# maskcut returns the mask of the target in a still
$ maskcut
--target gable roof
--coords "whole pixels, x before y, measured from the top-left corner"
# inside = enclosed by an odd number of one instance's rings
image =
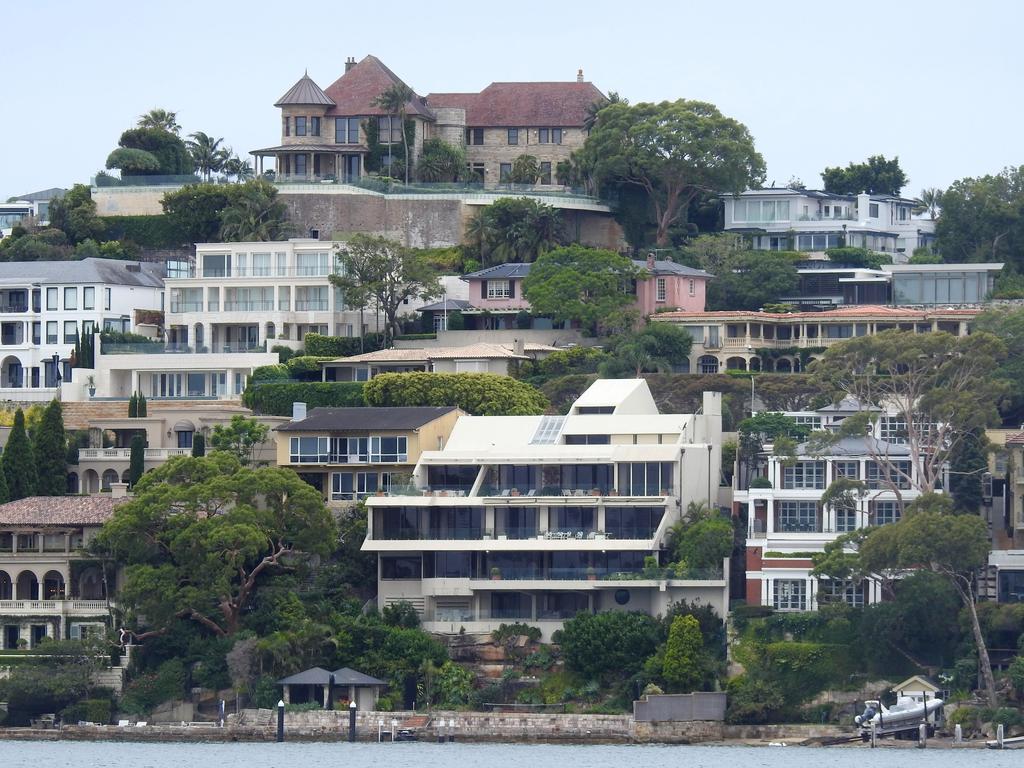
[[[900,692],[905,690],[918,691],[926,691],[936,693],[943,690],[935,681],[928,677],[921,675],[915,675],[891,687],[894,692]]]
[[[298,421],[292,421],[275,428],[279,431],[348,430],[395,430],[416,429],[458,409],[454,406],[423,407],[366,407],[312,408],[305,419]]]
[[[306,73],[273,105],[277,107],[289,105],[326,105],[333,106],[335,103]]]
[[[466,126],[490,127],[583,127],[589,105],[607,98],[590,82],[493,82],[478,94],[439,93],[427,95],[427,103],[433,107],[456,107],[466,109]]]
[[[344,667],[334,671],[336,685],[342,686],[346,685],[363,686],[387,686],[386,682],[347,667]]]
[[[0,262],[0,283],[25,285],[25,283],[94,284],[122,285],[159,288],[163,286],[164,264],[149,262],[135,262],[116,259],[87,258],[76,261]]]
[[[66,526],[71,525],[101,525],[111,518],[116,507],[128,499],[115,499],[108,496],[28,497],[0,505],[0,525]]]
[[[332,116],[386,116],[387,112],[373,104],[374,100],[389,88],[397,84],[407,85],[375,56],[367,55],[325,89],[325,94],[334,104],[325,114]],[[414,94],[406,106],[408,115],[416,115],[432,121],[434,116],[422,98]]]
[[[314,667],[278,680],[276,684],[287,685],[325,685],[329,683],[330,672],[322,667]]]
[[[715,276],[703,270],[694,268],[668,260],[655,260],[653,270],[648,268],[648,261],[640,259],[633,259],[634,265],[649,272],[654,275],[679,275],[691,277],[699,277],[707,279],[711,279]]]
[[[509,262],[482,269],[462,276],[462,280],[475,279],[517,278],[525,278],[529,273],[531,267],[530,263]]]

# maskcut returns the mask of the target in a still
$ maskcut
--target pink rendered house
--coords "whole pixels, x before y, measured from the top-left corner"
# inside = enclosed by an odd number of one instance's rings
[[[650,277],[637,281],[636,292],[637,299],[636,306],[644,317],[649,316],[662,309],[693,307],[685,311],[703,312],[705,307],[706,285],[712,274],[667,260],[656,260],[652,253],[645,261],[633,260],[636,266],[645,270]]]

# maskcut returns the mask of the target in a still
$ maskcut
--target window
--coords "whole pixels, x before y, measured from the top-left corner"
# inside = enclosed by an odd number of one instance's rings
[[[64,344],[74,344],[76,340],[78,327],[76,321],[64,321]]]
[[[606,434],[571,434],[564,436],[564,444],[569,445],[606,445],[610,444],[610,435]]]
[[[484,145],[484,128],[466,128],[466,145]]]
[[[719,364],[718,359],[712,356],[702,356],[698,361],[701,374],[717,374],[719,369]]]
[[[507,141],[508,145],[518,145],[518,135],[519,131],[518,128],[508,128],[507,133]]]
[[[835,509],[836,523],[836,532],[849,532],[857,529],[857,509],[855,503],[843,503],[837,505]]]
[[[509,181],[511,175],[512,169],[512,163],[499,163],[499,181],[504,183]]]
[[[866,480],[869,489],[876,490],[880,489],[884,490],[890,489],[894,486],[902,490],[908,490],[910,486],[909,476],[911,471],[911,463],[907,461],[890,461],[891,467],[883,466],[876,462],[868,461],[866,467]]]
[[[420,580],[422,572],[422,564],[420,556],[380,556],[381,580]]]
[[[276,272],[277,276],[283,276],[287,275],[287,253],[283,252],[275,252],[276,268]]]
[[[290,118],[287,116],[283,116],[283,135],[286,137],[290,136]]]
[[[778,580],[773,581],[773,605],[778,610],[787,610],[802,611],[807,609],[807,586],[804,580]]]
[[[177,443],[177,448],[192,448],[194,432],[185,430],[176,431]]]
[[[301,117],[298,116],[294,118],[295,124],[295,136],[307,136],[307,118],[303,116]]]
[[[779,532],[817,532],[819,528],[817,521],[817,502],[811,501],[779,501],[778,528]]]
[[[88,336],[96,332],[96,325],[95,321],[83,321],[83,329],[82,333],[83,337]]]
[[[322,276],[330,274],[331,258],[331,252],[322,251],[321,252],[301,253],[296,253],[296,276]]]
[[[111,310],[111,288],[105,288],[105,310]]]
[[[58,344],[58,325],[56,321],[47,321],[46,326],[46,344]]]
[[[354,117],[337,117],[335,120],[335,143],[342,144],[359,144],[359,119]]]
[[[95,287],[83,287],[83,310],[95,310]]]
[[[733,205],[733,222],[762,222],[766,223],[778,221],[790,221],[790,200],[734,200]]]
[[[510,280],[488,280],[486,283],[486,298],[491,299],[505,299],[511,297]]]
[[[58,288],[46,288],[46,310],[58,310]]]
[[[667,293],[666,279],[662,277],[658,277],[656,280],[656,302],[665,302]]]
[[[562,144],[562,128],[540,128],[538,131],[538,143],[543,144]]]
[[[341,500],[350,500],[376,493],[379,487],[377,472],[341,472],[339,473],[332,473],[331,498],[336,501]]]
[[[272,274],[271,269],[271,253],[252,253],[252,270],[251,274],[254,276],[269,276]]]
[[[670,495],[673,488],[673,463],[647,462],[645,463],[623,463],[619,465],[618,489],[620,494],[636,496],[655,496]]]
[[[329,437],[308,436],[310,437],[290,437],[290,455],[289,459],[291,463],[327,463],[329,458]]]
[[[407,448],[407,437],[403,436],[386,437],[382,436],[371,436],[370,441],[370,462],[391,463],[404,462],[408,461]]]
[[[695,280],[691,279],[688,282],[688,292],[690,296],[695,296]]]
[[[889,501],[878,501],[874,502],[874,525],[881,525],[898,522],[901,517],[901,512],[899,502],[891,500]]]
[[[797,246],[799,251],[818,251],[840,246],[840,234],[828,234],[822,233],[816,234],[800,235],[797,239]]]
[[[550,185],[552,182],[552,167],[551,162],[545,161],[540,163],[539,167],[540,169],[540,178],[539,183],[543,185]]]
[[[304,176],[307,172],[307,156],[304,154],[296,154],[294,157],[294,175]]]
[[[859,479],[859,461],[842,460],[834,462],[835,475],[837,479],[840,477],[854,479]]]
[[[884,441],[896,444],[903,444],[907,443],[907,425],[906,420],[897,416],[883,416],[880,420],[879,435],[880,439]]]
[[[800,415],[792,417],[798,425],[806,426],[813,430],[820,430],[822,425],[822,421],[820,416],[808,415]]]
[[[864,607],[864,592],[863,585],[847,580],[823,580],[818,584],[822,602],[835,603],[844,602],[853,607]]]
[[[876,203],[869,203],[869,218],[879,218],[879,205]]]
[[[321,117],[311,117],[310,120],[309,135],[319,137],[321,134]]]
[[[824,474],[824,461],[798,461],[793,466],[783,467],[783,489],[825,489]]]

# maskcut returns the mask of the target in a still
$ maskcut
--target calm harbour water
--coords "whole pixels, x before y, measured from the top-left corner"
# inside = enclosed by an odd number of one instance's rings
[[[581,768],[724,768],[756,767],[775,768],[936,768],[1021,768],[1024,756],[1019,750],[894,749],[718,746],[620,746],[461,744],[442,745],[427,743],[389,744],[304,743],[156,744],[69,741],[65,742],[0,742],[0,766],[6,768],[225,768],[336,766],[351,768],[475,768],[480,765],[489,768],[564,768],[570,760]]]

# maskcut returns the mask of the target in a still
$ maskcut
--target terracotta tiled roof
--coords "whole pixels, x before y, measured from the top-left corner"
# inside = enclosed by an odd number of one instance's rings
[[[64,526],[71,525],[101,525],[111,517],[116,506],[128,500],[123,498],[114,498],[102,496],[29,497],[0,505],[0,525]]]
[[[334,101],[310,78],[307,73],[288,90],[274,105],[278,107],[289,105],[334,105]]]
[[[335,106],[327,110],[326,116],[356,116],[387,115],[385,111],[373,105],[374,100],[389,88],[396,84],[406,84],[374,56],[368,55],[325,89],[325,95],[334,102]],[[416,115],[432,120],[433,116],[421,97],[415,96],[407,103],[407,114]]]
[[[919,309],[874,305],[859,305],[818,312],[774,313],[751,311],[721,311],[691,312],[681,311],[660,313],[654,316],[655,320],[678,319],[720,319],[724,320],[733,319],[785,322],[797,319],[814,319],[823,321],[852,318],[875,318],[910,321],[930,319],[934,317],[949,317],[969,319],[979,315],[982,309]]]
[[[582,127],[590,104],[606,98],[591,82],[494,82],[478,94],[428,94],[427,103],[433,107],[460,107],[466,109],[466,125],[473,127]]]

